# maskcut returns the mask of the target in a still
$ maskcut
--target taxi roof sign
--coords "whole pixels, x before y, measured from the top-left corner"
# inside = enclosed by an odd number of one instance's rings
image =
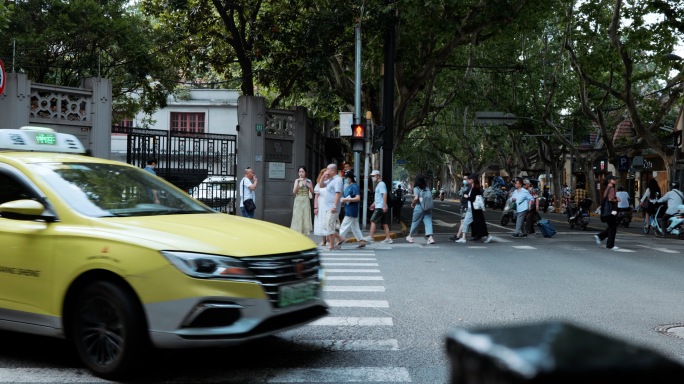
[[[84,154],[86,151],[82,143],[74,135],[56,132],[52,128],[26,126],[19,129],[0,129],[0,151],[6,150],[21,151],[49,152],[62,153],[75,153]]]

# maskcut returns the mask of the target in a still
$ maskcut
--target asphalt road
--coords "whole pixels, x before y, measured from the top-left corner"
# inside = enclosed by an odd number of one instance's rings
[[[490,243],[472,242],[458,244],[448,241],[458,219],[454,202],[438,202],[435,213],[435,245],[427,245],[420,236],[413,245],[398,237],[392,244],[374,243],[361,250],[348,243],[339,252],[320,249],[327,276],[324,294],[332,315],[316,323],[237,348],[167,352],[162,351],[150,356],[145,369],[136,379],[140,382],[188,383],[194,382],[267,383],[447,383],[449,364],[445,343],[448,333],[455,328],[501,327],[550,321],[565,321],[653,351],[675,361],[684,364],[684,317],[684,240],[660,239],[638,233],[640,228],[619,229],[617,240],[620,252],[596,246],[592,236],[604,226],[594,217],[588,231],[570,230],[560,215],[548,215],[559,233],[551,239],[538,234],[522,239],[510,238],[513,226],[499,226],[501,211],[488,211],[489,229],[495,240]],[[10,333],[0,333],[0,382],[97,382],[79,364],[72,349],[63,341]]]

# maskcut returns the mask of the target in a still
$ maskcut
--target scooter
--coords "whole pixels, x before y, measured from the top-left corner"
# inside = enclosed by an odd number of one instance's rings
[[[618,222],[618,226],[622,226],[626,228],[628,228],[632,220],[632,213],[633,207],[631,206],[627,208],[618,208],[618,212],[617,216]]]
[[[663,238],[669,235],[676,235],[680,239],[684,239],[684,205],[678,205],[676,213],[671,217],[669,218],[667,227],[663,229],[659,220],[655,220],[654,232],[655,236]],[[656,217],[660,217],[661,210],[666,209],[666,205],[661,205],[656,213]]]
[[[502,188],[496,191],[495,192],[493,204],[493,209],[504,209],[506,205],[506,198],[507,192],[503,186]]]
[[[510,221],[514,224],[516,223],[516,219],[517,215],[516,214],[515,203],[511,201],[510,197],[506,202],[503,212],[501,220],[501,225],[506,226]]]
[[[573,216],[568,216],[568,220],[571,230],[576,226],[581,228],[582,230],[586,230],[588,225],[590,222],[590,217],[589,210],[592,203],[591,199],[586,198],[579,203],[579,207],[577,211]],[[569,209],[575,211],[574,203],[570,202],[568,205]]]
[[[443,201],[445,197],[445,191],[441,190],[443,191],[440,191],[439,196],[440,201]]]

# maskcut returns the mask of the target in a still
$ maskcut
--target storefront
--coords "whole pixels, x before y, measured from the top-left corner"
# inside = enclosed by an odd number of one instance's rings
[[[638,182],[635,186],[636,195],[639,200],[642,195],[647,188],[648,183],[651,179],[655,178],[658,183],[663,194],[668,190],[667,185],[668,177],[664,161],[658,155],[646,155],[641,158],[635,157],[633,164],[633,166],[636,171],[635,177]]]

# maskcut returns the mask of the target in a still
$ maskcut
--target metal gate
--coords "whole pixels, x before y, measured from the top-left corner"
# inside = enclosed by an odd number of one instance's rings
[[[236,164],[236,135],[200,133],[174,132],[169,131],[115,126],[111,128],[113,134],[126,134],[127,138],[126,162],[135,166],[144,167],[149,159],[157,159],[157,175],[165,179],[217,211],[235,214]]]

